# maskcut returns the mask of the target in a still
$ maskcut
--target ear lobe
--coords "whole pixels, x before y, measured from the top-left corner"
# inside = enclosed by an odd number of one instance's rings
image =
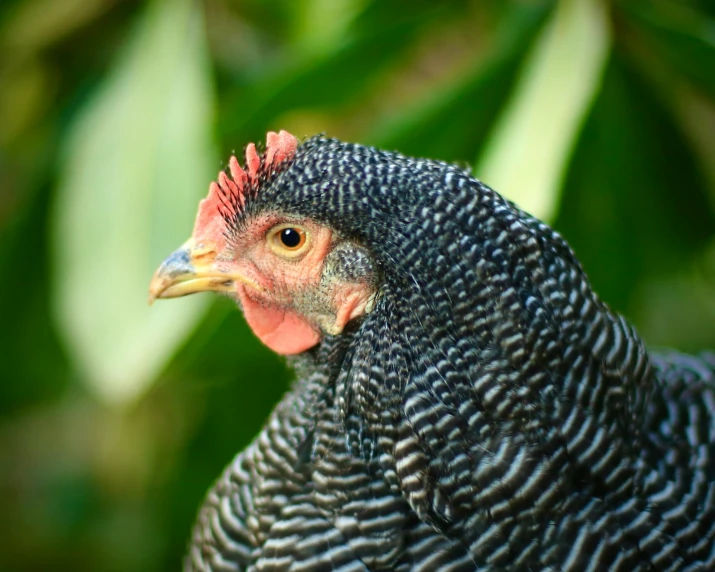
[[[256,336],[267,346],[274,351],[283,355],[292,355],[304,352],[320,342],[321,336],[305,319],[295,312],[274,306],[265,305],[251,298],[246,292],[244,286],[238,287],[238,293],[245,318]]]

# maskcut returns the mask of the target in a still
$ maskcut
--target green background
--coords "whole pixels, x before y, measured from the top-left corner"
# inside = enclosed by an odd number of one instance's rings
[[[146,292],[129,292],[135,283],[148,284],[153,268],[189,235],[195,205],[231,152],[264,138],[267,130],[287,129],[300,137],[317,133],[454,162],[487,170],[500,120],[508,122],[513,102],[523,101],[538,116],[545,102],[523,86],[539,41],[566,5],[548,1],[316,0],[226,0],[141,2],[137,0],[5,0],[0,6],[0,562],[0,570],[144,571],[177,569],[199,501],[222,467],[253,438],[291,377],[282,360],[258,344],[229,300],[203,295],[198,307],[168,301],[146,310]],[[602,298],[633,321],[649,345],[692,351],[715,346],[715,4],[708,0],[573,0],[602,10],[603,22],[579,22],[559,45],[556,58],[576,53],[594,30],[607,36],[602,61],[582,84],[593,82],[579,122],[570,123],[544,117],[548,130],[570,130],[555,160],[559,175],[539,192],[556,206],[541,213],[569,240]],[[579,74],[556,71],[537,79],[556,91],[581,82]],[[530,164],[521,157],[513,168],[523,183],[516,191],[501,189],[518,200],[529,192]],[[502,154],[526,142],[539,151],[539,134],[526,131],[500,147]],[[168,318],[155,332],[143,323],[161,312]]]

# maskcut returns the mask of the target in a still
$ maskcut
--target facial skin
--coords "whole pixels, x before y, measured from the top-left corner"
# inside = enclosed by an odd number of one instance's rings
[[[165,261],[153,277],[150,287],[150,299],[176,297],[209,290],[225,293],[241,306],[247,321],[255,333],[268,347],[281,354],[298,354],[317,344],[325,334],[339,335],[348,322],[370,311],[374,302],[376,277],[368,252],[358,245],[341,239],[329,228],[312,221],[278,214],[265,214],[248,220],[243,232],[230,241],[198,236],[193,237]]]

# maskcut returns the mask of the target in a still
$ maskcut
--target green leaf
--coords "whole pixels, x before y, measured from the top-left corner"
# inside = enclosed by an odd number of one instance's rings
[[[365,142],[379,147],[398,150],[408,155],[428,157],[453,162],[468,162],[482,148],[497,115],[512,88],[525,51],[534,40],[549,12],[547,6],[529,4],[512,7],[499,21],[499,29],[484,56],[461,75],[414,104],[398,111],[382,122],[365,137]]]
[[[598,89],[610,42],[610,34],[605,6],[601,0],[561,0],[551,19],[539,37],[528,59],[515,91],[496,127],[476,170],[477,176],[532,214],[544,220],[551,220],[556,212],[562,176],[583,120]]]
[[[293,32],[299,47],[308,52],[316,52],[322,49],[329,49],[334,45],[340,42],[341,38],[350,31],[350,26],[357,15],[363,11],[367,0],[303,0],[289,5],[293,8]]]
[[[196,3],[186,0],[158,0],[149,6],[141,26],[98,93],[77,117],[64,143],[66,157],[54,212],[54,302],[58,327],[84,379],[103,400],[122,403],[135,398],[148,386],[203,315],[208,300],[194,297],[165,305],[160,303],[150,308],[147,304],[147,285],[156,266],[188,237],[197,205],[217,165],[210,132],[213,106],[203,25]]]
[[[659,2],[646,1],[622,3],[622,7],[629,21],[646,41],[648,49],[640,52],[662,64],[667,64],[668,80],[686,78],[708,93],[710,97],[715,96],[715,74],[714,70],[715,52],[715,20],[706,17],[701,13],[674,2]]]
[[[355,18],[354,29],[337,40],[328,48],[309,53],[287,54],[272,67],[261,70],[260,75],[243,78],[246,83],[226,94],[220,105],[222,139],[233,145],[244,145],[246,141],[263,139],[267,127],[276,130],[286,127],[275,120],[296,109],[330,110],[359,100],[369,85],[412,47],[421,30],[450,16],[455,9],[454,2],[436,3],[432,2],[401,13],[399,18],[389,19],[377,25],[369,9]],[[371,9],[389,9],[388,3],[375,2]],[[299,137],[310,133],[294,133]]]
[[[644,321],[638,316],[658,312],[636,291],[649,281],[666,279],[689,269],[715,235],[715,214],[710,207],[706,184],[690,147],[679,128],[671,109],[667,108],[643,77],[619,53],[613,53],[608,63],[602,87],[581,133],[566,175],[561,210],[553,225],[568,240],[589,276],[595,289],[605,301],[640,324]],[[668,342],[678,346],[677,337]]]

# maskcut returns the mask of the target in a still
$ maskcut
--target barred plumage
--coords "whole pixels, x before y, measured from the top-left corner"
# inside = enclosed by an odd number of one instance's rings
[[[634,329],[597,298],[572,251],[560,236],[457,167],[318,137],[300,143],[294,156],[263,171],[254,191],[232,204],[229,235],[268,211],[307,218],[336,232],[336,271],[366,277],[375,287],[374,306],[338,335],[325,334],[317,346],[293,358],[298,380],[277,408],[261,434],[225,471],[202,507],[186,563],[186,570],[404,570],[427,571],[498,570],[715,570],[715,421],[715,355],[648,354]]]

